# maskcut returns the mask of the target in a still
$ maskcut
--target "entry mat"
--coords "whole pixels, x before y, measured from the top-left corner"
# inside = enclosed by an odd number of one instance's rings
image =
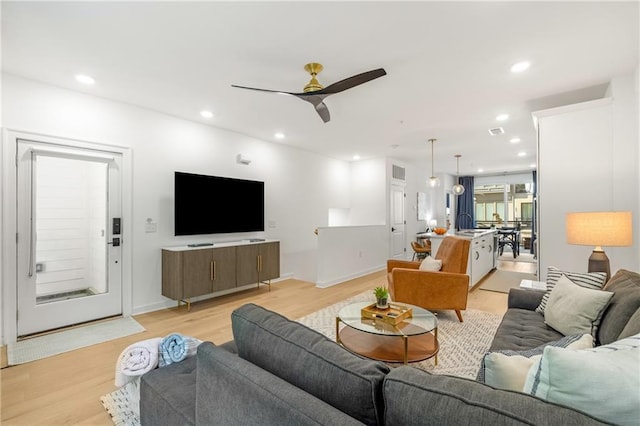
[[[7,345],[7,356],[9,365],[17,365],[100,343],[145,331],[144,327],[131,317],[125,317],[105,321],[27,339]]]

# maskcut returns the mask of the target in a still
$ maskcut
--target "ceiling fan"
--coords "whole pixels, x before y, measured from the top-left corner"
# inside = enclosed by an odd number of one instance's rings
[[[330,121],[330,113],[323,101],[327,96],[341,92],[380,77],[386,75],[386,71],[381,68],[355,75],[332,84],[324,88],[316,78],[317,74],[323,70],[323,66],[318,63],[308,63],[303,68],[311,75],[311,79],[308,84],[304,86],[302,93],[287,92],[283,91],[263,89],[234,85],[231,87],[260,91],[292,95],[297,97],[312,104],[324,123]]]

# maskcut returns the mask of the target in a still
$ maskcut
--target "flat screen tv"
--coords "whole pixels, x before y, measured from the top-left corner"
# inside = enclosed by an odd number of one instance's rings
[[[264,231],[264,182],[195,174],[180,172],[175,172],[175,236],[188,235],[211,234]]]

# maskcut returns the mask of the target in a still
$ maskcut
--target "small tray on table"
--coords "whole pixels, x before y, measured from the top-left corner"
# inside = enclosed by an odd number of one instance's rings
[[[396,325],[408,318],[412,318],[412,309],[403,305],[393,303],[389,303],[389,307],[385,309],[376,308],[376,302],[361,309],[361,315],[363,319],[379,320],[392,325]]]

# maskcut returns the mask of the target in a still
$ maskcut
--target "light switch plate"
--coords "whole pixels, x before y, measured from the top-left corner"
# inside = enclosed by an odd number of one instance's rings
[[[145,225],[145,232],[148,233],[153,233],[157,232],[157,223],[155,222],[146,222]]]

